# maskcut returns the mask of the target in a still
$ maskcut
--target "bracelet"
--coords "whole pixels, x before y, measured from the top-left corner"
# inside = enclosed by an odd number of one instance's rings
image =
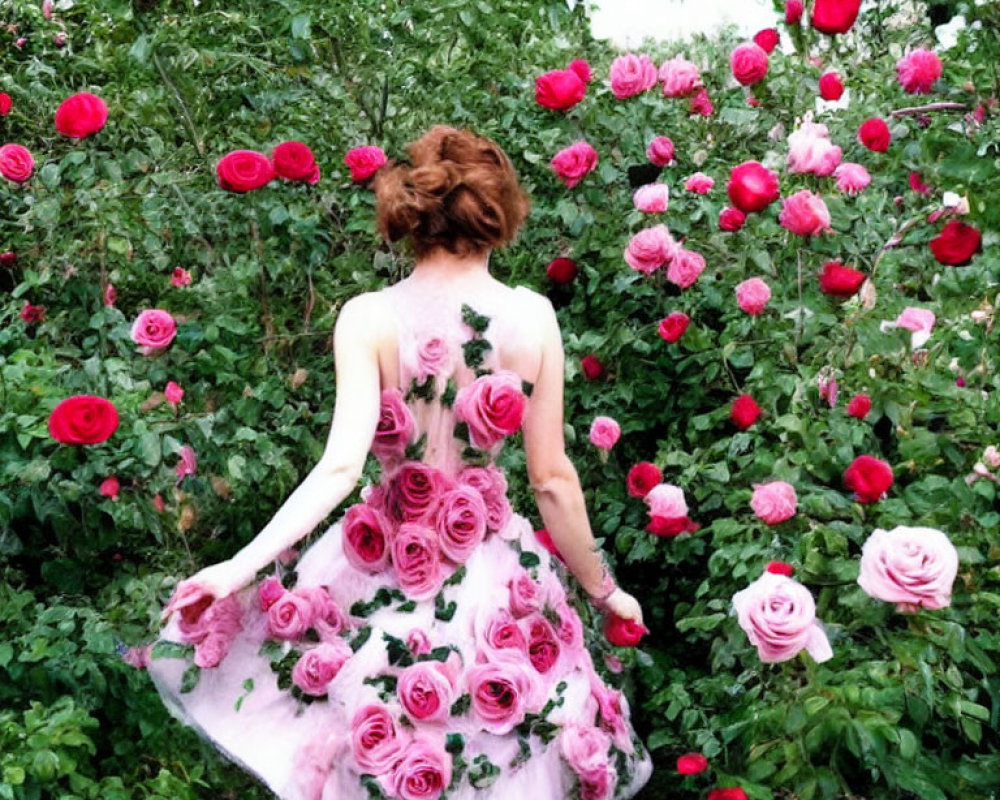
[[[592,604],[599,608],[603,605],[618,588],[605,564],[603,568],[602,583],[598,594],[592,594],[588,591],[587,593]]]

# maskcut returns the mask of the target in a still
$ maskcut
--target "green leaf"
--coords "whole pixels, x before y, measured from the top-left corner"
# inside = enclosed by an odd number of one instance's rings
[[[539,566],[541,562],[540,558],[537,554],[530,551],[522,551],[519,557],[519,562],[522,567],[526,569],[530,569]]]
[[[196,688],[200,680],[201,670],[196,664],[190,664],[183,674],[180,687],[180,693],[186,693],[190,692]]]

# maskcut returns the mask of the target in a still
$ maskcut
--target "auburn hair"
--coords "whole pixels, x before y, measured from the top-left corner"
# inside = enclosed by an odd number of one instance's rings
[[[435,126],[408,147],[410,163],[388,165],[379,170],[374,181],[379,231],[387,240],[395,242],[408,236],[415,253],[419,258],[439,247],[458,255],[467,255],[500,246],[512,240],[528,213],[529,201],[519,184],[512,162],[494,141],[467,131],[445,126]]]

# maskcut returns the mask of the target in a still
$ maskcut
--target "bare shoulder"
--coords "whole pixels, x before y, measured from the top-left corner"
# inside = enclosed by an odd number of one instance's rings
[[[544,341],[554,335],[558,336],[559,328],[555,310],[549,298],[542,294],[523,286],[515,287],[514,293],[517,297],[517,306],[519,314],[523,318],[525,325],[536,331],[540,340]]]
[[[389,301],[383,290],[355,295],[345,302],[338,313],[335,329],[335,335],[343,335],[355,339],[364,339],[370,341],[379,341],[393,333],[395,322],[389,310]]]

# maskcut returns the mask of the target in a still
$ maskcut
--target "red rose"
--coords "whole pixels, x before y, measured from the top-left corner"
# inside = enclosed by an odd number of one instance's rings
[[[274,178],[275,174],[270,160],[263,154],[255,151],[245,150],[236,150],[225,155],[218,163],[216,168],[218,182],[221,188],[238,193],[243,193],[261,188]]]
[[[343,552],[349,563],[357,569],[371,573],[381,572],[387,565],[389,557],[389,529],[379,513],[368,504],[362,503],[349,507],[342,522]]]
[[[554,110],[566,110],[574,106],[584,98],[586,91],[586,84],[576,72],[569,69],[551,71],[538,76],[535,83],[535,96],[536,102],[546,108]]]
[[[713,113],[714,109],[711,99],[706,89],[702,87],[692,96],[689,102],[689,109],[692,114],[696,113],[702,116],[709,116]]]
[[[961,266],[970,263],[974,254],[982,250],[982,241],[980,232],[975,228],[958,220],[954,220],[947,223],[936,238],[930,240],[930,248],[937,261],[946,265]]]
[[[393,520],[401,522],[428,522],[432,523],[443,495],[453,487],[451,479],[441,471],[429,465],[414,461],[410,461],[403,464],[393,476],[386,493],[386,510]]]
[[[847,33],[856,21],[862,0],[815,0],[811,13],[811,24],[817,30],[831,35]]]
[[[785,21],[788,26],[799,25],[804,10],[802,0],[787,0],[785,8]]]
[[[875,152],[884,152],[888,149],[891,139],[891,135],[888,126],[885,121],[879,118],[870,118],[861,125],[858,132],[859,141],[867,148]]]
[[[368,180],[383,166],[389,161],[380,146],[362,146],[351,150],[344,156],[344,162],[350,169],[352,182],[360,183]]]
[[[731,411],[731,418],[734,424],[743,431],[752,426],[762,413],[762,409],[759,406],[749,394],[741,394],[733,403]]]
[[[754,85],[766,77],[768,69],[768,56],[766,51],[758,45],[753,43],[746,43],[738,46],[732,51],[730,59],[732,72],[737,81],[744,86]]]
[[[12,100],[8,93],[0,92],[0,116],[6,116],[11,111],[12,105]]]
[[[573,281],[577,274],[578,270],[576,263],[571,258],[560,257],[552,260],[548,265],[546,269],[547,278],[558,284],[567,284]]]
[[[753,41],[768,54],[772,53],[779,43],[780,39],[779,32],[774,28],[768,28],[760,31],[753,37]]]
[[[847,413],[852,416],[863,420],[871,410],[871,398],[866,394],[857,394],[849,402],[847,408]]]
[[[824,293],[839,297],[850,297],[857,293],[866,276],[862,272],[851,267],[843,266],[838,260],[825,263],[819,278],[820,288]]]
[[[662,481],[662,473],[656,465],[650,462],[639,462],[630,469],[627,476],[627,491],[630,496],[641,498],[645,497],[648,492]]]
[[[48,422],[50,436],[60,442],[66,444],[96,444],[107,440],[117,428],[119,420],[117,410],[111,402],[102,397],[87,395],[75,395],[60,402],[51,412]]]
[[[677,758],[677,772],[683,775],[693,775],[698,774],[704,771],[708,768],[708,761],[706,757],[699,753],[688,753]]]
[[[105,125],[108,117],[108,109],[106,104],[101,98],[86,92],[80,92],[65,99],[58,108],[55,115],[55,125],[60,134],[74,138],[82,138],[97,132]]]
[[[746,213],[760,211],[779,198],[780,191],[778,176],[757,161],[747,161],[733,168],[727,186],[727,192],[733,206]]]
[[[885,462],[871,456],[864,455],[856,458],[844,473],[843,479],[846,486],[855,492],[856,499],[863,503],[870,503],[878,501],[887,491],[893,483],[893,473],[891,467]]]
[[[742,788],[736,787],[728,787],[724,788],[717,788],[709,792],[706,800],[748,800],[746,793]]]
[[[575,72],[584,83],[589,83],[592,78],[592,72],[589,63],[583,59],[576,59],[569,64],[567,69]]]
[[[17,262],[17,254],[13,251],[7,251],[0,254],[0,265],[10,266]]]
[[[600,377],[605,370],[597,358],[594,355],[590,354],[581,358],[581,367],[584,375],[587,380],[594,380]]]
[[[914,191],[921,194],[929,194],[931,190],[930,187],[923,182],[919,173],[914,171],[909,174],[908,181],[910,188]]]
[[[785,562],[777,561],[772,561],[767,564],[766,571],[773,574],[785,575],[790,577],[794,572],[794,568],[792,565]]]
[[[648,628],[632,619],[626,619],[612,614],[607,617],[604,624],[604,633],[608,641],[614,646],[627,647],[633,647],[637,645],[643,636],[649,632]]]
[[[719,217],[719,227],[721,231],[734,232],[739,231],[745,223],[746,219],[746,214],[738,208],[730,207],[726,207],[721,210]]]
[[[318,176],[319,168],[315,161],[314,155],[310,148],[302,142],[294,141],[289,141],[278,144],[272,152],[273,168],[277,176],[292,181],[311,181]]]
[[[20,317],[26,324],[36,324],[45,321],[45,307],[40,305],[32,305],[28,300],[25,300],[20,313]]]
[[[693,522],[688,516],[670,517],[652,514],[649,523],[645,526],[645,531],[662,538],[672,538],[682,533],[695,532],[701,528],[700,524]]]
[[[819,89],[822,99],[829,101],[835,101],[840,99],[843,94],[844,87],[838,72],[831,71],[823,74],[819,80]]]
[[[678,341],[687,329],[691,320],[684,312],[673,312],[659,322],[659,335],[665,340],[670,343]]]

